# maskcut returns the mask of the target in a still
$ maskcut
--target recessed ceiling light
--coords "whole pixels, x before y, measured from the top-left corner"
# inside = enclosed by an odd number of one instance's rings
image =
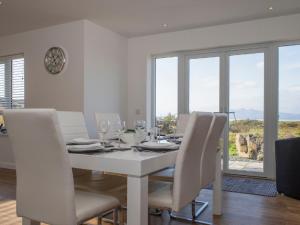
[[[169,26],[168,25],[167,23],[163,23],[165,24],[160,25],[165,28]]]
[[[0,0],[0,7],[3,3],[2,0],[1,2]]]
[[[273,6],[270,6],[269,9],[271,12],[273,10]]]

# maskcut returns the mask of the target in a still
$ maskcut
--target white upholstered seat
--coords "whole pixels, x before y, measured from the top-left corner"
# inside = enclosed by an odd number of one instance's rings
[[[210,128],[213,115],[212,113],[192,113],[189,120],[182,143],[177,156],[175,167],[174,180],[173,186],[172,184],[166,184],[149,193],[149,207],[168,208],[175,211],[178,211],[194,200],[199,193],[200,187],[200,183],[199,179],[200,175],[200,163],[206,140],[207,135]]]
[[[76,191],[75,197],[76,213],[77,220],[79,223],[84,222],[87,218],[91,218],[99,216],[99,212],[104,212],[108,210],[106,209],[112,209],[116,207],[119,203],[119,202],[116,198],[106,195],[97,194],[88,192]]]
[[[82,223],[82,221],[87,220],[94,216],[100,215],[105,212],[119,207],[119,201],[115,198],[108,196],[81,192],[75,193],[73,177],[70,162],[61,131],[57,116],[56,111],[52,109],[21,109],[17,110],[5,110],[4,115],[16,163],[17,181],[17,212],[18,216],[23,217],[23,224],[39,224],[39,222],[43,222],[54,225],[73,225]]]
[[[190,114],[179,114],[177,119],[176,126],[176,132],[174,133],[179,134],[184,134],[189,120]]]
[[[205,149],[202,156],[201,167],[201,177],[200,175],[201,189],[209,184],[210,184],[215,180],[216,160],[216,156],[218,149],[219,143],[225,124],[227,120],[227,114],[223,113],[214,113],[214,117],[205,146]]]
[[[154,208],[159,208],[166,209],[164,208],[170,209],[172,208],[173,200],[172,202],[173,183],[168,182],[156,181],[151,181],[149,184],[149,205]]]
[[[213,182],[215,178],[216,161],[217,147],[218,149],[219,140],[227,120],[227,115],[223,113],[215,113],[211,124],[209,130],[207,130],[207,137],[203,145],[203,149],[201,155],[199,159],[199,164],[195,164],[194,167],[199,169],[200,173],[198,178],[193,176],[193,174],[189,175],[190,181],[184,181],[196,186],[196,184],[191,183],[194,182],[198,183],[198,194],[200,190]],[[152,184],[159,187],[154,191],[149,193],[149,203],[150,207],[159,208],[168,208],[176,211],[173,206],[174,197],[172,191],[173,183],[163,182],[156,182]],[[176,169],[175,167],[174,182],[180,182],[176,176]],[[180,218],[196,222],[195,218],[190,219],[186,218]],[[188,159],[181,163],[188,163]],[[194,205],[197,201],[192,201],[193,199],[191,201]],[[191,213],[195,216],[195,211]],[[201,223],[206,224],[205,222],[201,221]],[[195,210],[195,206],[191,208]],[[190,124],[187,125],[190,127]]]
[[[57,111],[58,119],[59,123],[62,133],[64,139],[66,143],[74,139],[79,138],[89,138],[89,137],[84,116],[82,112],[64,111]]]

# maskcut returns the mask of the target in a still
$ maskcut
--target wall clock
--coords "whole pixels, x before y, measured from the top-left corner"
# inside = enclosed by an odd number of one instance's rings
[[[62,48],[58,47],[51,47],[46,53],[44,60],[44,64],[47,71],[51,74],[56,75],[54,74],[59,74],[63,69],[66,63],[66,59],[65,54]]]

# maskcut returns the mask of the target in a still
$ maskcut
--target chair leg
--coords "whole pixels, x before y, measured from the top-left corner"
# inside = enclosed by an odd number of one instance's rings
[[[40,222],[29,219],[23,217],[22,220],[22,225],[40,225]]]
[[[125,217],[126,209],[124,209],[121,207],[118,212],[120,213],[118,214],[119,220],[119,225],[124,225],[125,221]]]
[[[211,223],[205,221],[201,221],[196,219],[207,207],[208,206],[208,202],[204,202],[195,200],[193,200],[191,206],[192,204],[192,211],[191,209],[192,217],[193,218],[184,217],[186,216],[182,216],[176,215],[173,211],[170,215],[171,218],[183,221],[193,222],[194,223],[206,225],[211,225]],[[196,209],[196,205],[198,205],[199,204],[203,205],[197,210]]]
[[[102,225],[102,216],[99,216],[97,219],[97,225]]]
[[[194,199],[192,202],[192,219],[195,220],[196,218],[196,204]]]
[[[149,208],[149,214],[148,212],[149,215],[160,216],[162,215],[162,210],[161,210],[157,208]]]
[[[118,212],[119,210],[118,209],[114,209],[113,212],[113,223],[114,225],[118,225]]]
[[[149,207],[148,210],[148,225],[151,225],[151,211],[150,213],[151,209]]]

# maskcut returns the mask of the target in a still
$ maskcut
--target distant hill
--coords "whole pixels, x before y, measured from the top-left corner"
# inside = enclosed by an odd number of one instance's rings
[[[263,112],[258,110],[250,109],[238,109],[236,110],[232,110],[230,111],[235,112],[236,118],[240,120],[252,119],[253,120],[262,120],[263,118]],[[296,114],[280,112],[279,115],[280,120],[300,120],[300,114]],[[231,114],[230,118],[233,119],[233,115]]]

